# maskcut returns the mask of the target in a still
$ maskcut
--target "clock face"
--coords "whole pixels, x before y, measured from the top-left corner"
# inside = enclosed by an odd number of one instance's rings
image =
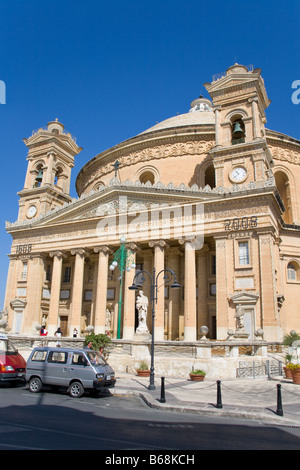
[[[36,215],[37,211],[36,207],[33,205],[31,206],[30,206],[27,212],[27,217],[30,218],[34,217]]]
[[[241,182],[245,180],[247,176],[247,172],[245,168],[243,167],[236,167],[232,170],[231,174],[231,178],[233,181],[238,183]]]

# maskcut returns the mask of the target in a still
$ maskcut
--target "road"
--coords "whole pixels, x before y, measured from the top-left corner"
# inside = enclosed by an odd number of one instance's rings
[[[49,391],[36,394],[30,393],[25,386],[10,388],[0,386],[0,450],[103,450],[110,451],[119,450],[130,451],[133,456],[135,451],[154,451],[159,454],[165,452],[170,456],[177,455],[180,450],[186,456],[186,451],[193,451],[194,459],[198,458],[197,450],[283,450],[300,448],[300,428],[267,426],[260,422],[208,417],[193,414],[177,413],[151,409],[140,399],[135,397],[111,395],[93,397],[87,394],[79,399],[72,399],[63,391],[53,392]],[[110,457],[116,455],[110,452],[104,454],[103,458]]]

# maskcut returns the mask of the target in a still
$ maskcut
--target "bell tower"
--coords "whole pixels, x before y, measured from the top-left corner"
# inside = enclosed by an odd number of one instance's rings
[[[24,187],[19,193],[19,210],[18,221],[33,219],[71,200],[70,194],[70,186],[71,170],[74,165],[74,158],[83,148],[78,147],[74,139],[71,134],[64,131],[64,126],[57,120],[49,122],[46,129],[41,128],[30,137],[23,140],[28,149],[28,154],[27,159],[28,163]]]
[[[212,82],[203,84],[213,100],[215,115],[215,146],[211,151],[214,161],[216,180],[216,185],[225,187],[243,183],[266,180],[273,163],[271,155],[267,146],[264,126],[266,122],[265,110],[270,104],[261,74],[261,69],[253,69],[252,65],[248,67],[234,63],[225,73],[215,77]]]

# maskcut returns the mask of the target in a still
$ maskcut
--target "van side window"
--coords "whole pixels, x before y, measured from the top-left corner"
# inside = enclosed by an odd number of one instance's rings
[[[87,360],[83,354],[79,353],[73,353],[72,362],[73,365],[79,365],[83,366],[87,365]]]
[[[65,364],[67,363],[68,355],[68,353],[66,352],[54,351],[50,351],[47,362],[48,361],[50,363]]]
[[[47,351],[41,350],[43,351],[38,350],[34,352],[31,359],[33,361],[40,362],[44,362],[46,358],[47,354]]]

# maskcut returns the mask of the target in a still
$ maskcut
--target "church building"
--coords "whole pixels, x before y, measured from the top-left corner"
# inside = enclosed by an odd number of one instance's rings
[[[186,113],[171,117],[95,156],[82,167],[76,179],[77,198],[70,198],[70,178],[77,154],[82,150],[60,122],[52,121],[23,141],[28,149],[28,164],[24,187],[19,193],[19,213],[17,221],[5,223],[12,240],[4,308],[8,310],[8,328],[13,333],[33,335],[43,323],[51,336],[59,326],[65,336],[72,336],[75,329],[81,337],[92,329],[95,333],[108,333],[111,337],[129,340],[133,339],[139,324],[137,301],[139,292],[128,288],[134,285],[139,271],[144,271],[140,288],[148,299],[147,328],[152,334],[152,323],[153,273],[159,274],[155,304],[155,340],[160,341],[177,340],[195,342],[201,338],[201,326],[208,327],[208,338],[222,340],[236,327],[237,318],[242,312],[243,326],[250,340],[262,335],[266,341],[279,341],[291,330],[300,331],[300,185],[300,140],[266,128],[266,110],[271,103],[259,68],[235,64],[204,85],[211,99],[200,97],[192,102]],[[169,282],[171,273],[177,276]]]

